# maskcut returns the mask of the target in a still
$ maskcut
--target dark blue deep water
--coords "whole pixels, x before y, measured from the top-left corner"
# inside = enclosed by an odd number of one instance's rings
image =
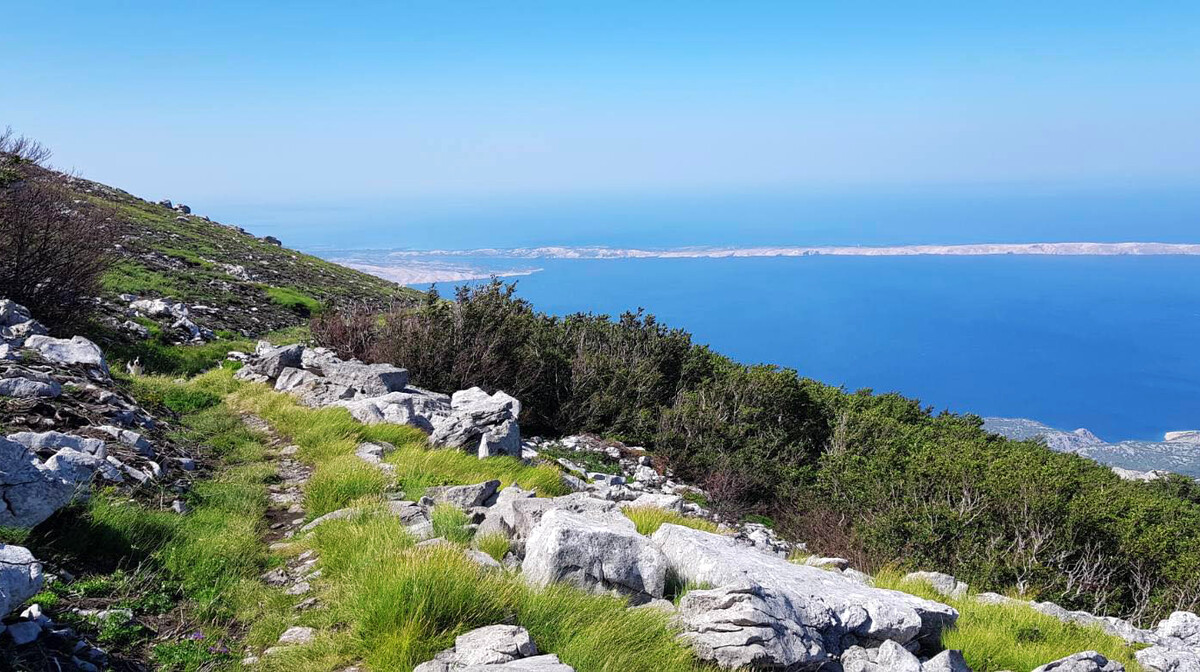
[[[544,271],[518,279],[519,294],[554,315],[585,311],[615,314],[642,306],[668,324],[689,329],[697,340],[744,363],[768,362],[795,368],[808,377],[847,387],[903,392],[941,410],[1036,419],[1060,428],[1087,427],[1106,440],[1160,438],[1164,431],[1200,427],[1200,257],[812,257],[804,258],[578,260],[535,260]]]

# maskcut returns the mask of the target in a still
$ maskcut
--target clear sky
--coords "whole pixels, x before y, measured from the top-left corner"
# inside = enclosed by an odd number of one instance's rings
[[[0,121],[55,148],[55,164],[151,198],[270,203],[493,195],[886,188],[955,184],[1194,185],[1200,182],[1200,2],[778,2],[574,2],[439,2],[7,2],[0,40]]]

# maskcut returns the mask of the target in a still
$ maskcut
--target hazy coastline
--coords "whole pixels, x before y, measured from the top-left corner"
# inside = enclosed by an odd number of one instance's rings
[[[1059,242],[1055,243],[981,243],[977,244],[874,246],[772,246],[750,247],[695,247],[664,249],[617,248],[597,246],[570,247],[566,246],[549,246],[526,248],[483,248],[464,250],[398,250],[387,253],[389,257],[473,257],[582,259],[629,258],[693,258],[838,256],[980,256],[1003,255],[1096,256],[1200,255],[1200,244],[1141,242],[1106,243],[1102,242]]]

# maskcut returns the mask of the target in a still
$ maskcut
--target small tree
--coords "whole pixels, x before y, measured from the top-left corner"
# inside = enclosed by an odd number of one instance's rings
[[[100,277],[111,262],[112,241],[116,236],[116,226],[103,209],[91,203],[77,202],[66,185],[64,176],[43,166],[50,152],[37,142],[15,135],[7,128],[0,136],[0,296],[25,305],[42,321],[59,326],[79,321],[90,306],[90,298],[98,292]]]

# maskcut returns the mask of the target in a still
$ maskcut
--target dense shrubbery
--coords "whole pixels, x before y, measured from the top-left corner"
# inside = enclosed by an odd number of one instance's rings
[[[96,205],[77,203],[63,184],[61,175],[44,169],[41,165],[50,153],[35,142],[0,130],[0,296],[23,304],[42,320],[53,326],[79,321],[97,293],[101,276],[110,263],[115,224]]]
[[[677,473],[708,488],[713,504],[730,512],[767,514],[817,552],[849,556],[864,570],[896,565],[951,571],[985,589],[1016,588],[1065,605],[1149,620],[1200,603],[1200,488],[1183,478],[1149,484],[1122,482],[1107,469],[1078,456],[1054,453],[1038,443],[1009,441],[984,433],[977,417],[933,413],[918,402],[895,394],[849,393],[771,366],[743,366],[691,342],[688,333],[663,326],[648,315],[548,317],[515,296],[513,286],[495,282],[476,288],[459,288],[455,303],[432,296],[424,306],[376,315],[364,310],[331,311],[313,322],[313,339],[346,355],[407,366],[415,384],[447,392],[473,385],[506,390],[523,400],[522,427],[543,433],[597,432],[650,447],[668,458]]]

